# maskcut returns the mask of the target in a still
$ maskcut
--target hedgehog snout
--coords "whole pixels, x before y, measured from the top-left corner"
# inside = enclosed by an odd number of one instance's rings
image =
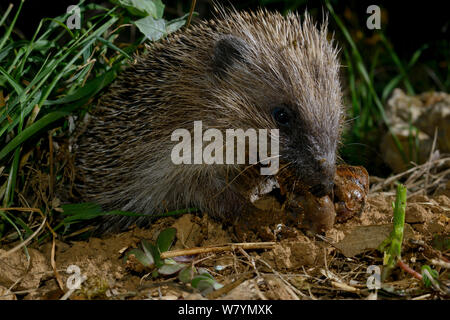
[[[330,161],[325,158],[320,158],[316,161],[315,170],[316,168],[314,181],[318,181],[318,183],[314,184],[310,187],[310,192],[314,195],[319,197],[327,195],[331,193],[334,186],[334,177],[336,168],[335,167],[335,163]]]

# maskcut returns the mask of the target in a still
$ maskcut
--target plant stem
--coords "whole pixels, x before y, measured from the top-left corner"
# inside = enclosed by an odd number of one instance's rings
[[[386,278],[390,272],[395,266],[397,262],[401,257],[401,250],[403,239],[404,227],[406,204],[406,196],[407,190],[405,186],[401,184],[397,184],[397,190],[396,199],[394,204],[394,208],[393,229],[389,237],[383,241],[379,247],[379,251],[384,252],[384,264],[385,268],[383,269],[382,280]]]

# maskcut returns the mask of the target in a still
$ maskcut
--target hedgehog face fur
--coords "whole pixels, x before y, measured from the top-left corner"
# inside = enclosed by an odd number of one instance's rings
[[[237,128],[280,128],[280,162],[293,169],[299,181],[311,187],[313,194],[325,194],[331,190],[335,171],[336,149],[339,142],[343,115],[337,50],[327,38],[326,26],[317,29],[308,16],[301,22],[297,13],[286,16],[261,10],[254,13],[222,12],[219,18],[198,24],[185,31],[170,35],[165,39],[150,46],[147,54],[137,58],[136,62],[121,74],[95,108],[85,133],[78,142],[76,153],[76,163],[81,183],[77,186],[85,200],[98,202],[108,209],[118,209],[150,214],[168,210],[195,207],[217,217],[239,213],[250,201],[244,196],[245,192],[261,182],[264,177],[243,175],[243,167],[235,165],[174,165],[171,161],[170,152],[174,143],[170,140],[172,131],[177,128],[191,128],[194,121],[202,120],[204,129],[215,128],[221,130]],[[111,226],[125,227],[138,221],[123,217],[111,222]]]

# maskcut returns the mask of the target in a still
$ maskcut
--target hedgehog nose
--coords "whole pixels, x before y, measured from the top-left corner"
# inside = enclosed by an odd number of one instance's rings
[[[330,163],[327,159],[323,158],[318,160],[317,171],[320,183],[314,185],[310,188],[310,192],[314,195],[320,197],[327,195],[331,193],[334,186],[335,165]]]

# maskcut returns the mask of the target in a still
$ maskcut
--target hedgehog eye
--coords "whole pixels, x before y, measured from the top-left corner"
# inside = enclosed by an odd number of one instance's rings
[[[290,115],[286,109],[278,107],[277,107],[272,110],[272,115],[276,122],[281,125],[285,126],[289,124],[290,119]]]

